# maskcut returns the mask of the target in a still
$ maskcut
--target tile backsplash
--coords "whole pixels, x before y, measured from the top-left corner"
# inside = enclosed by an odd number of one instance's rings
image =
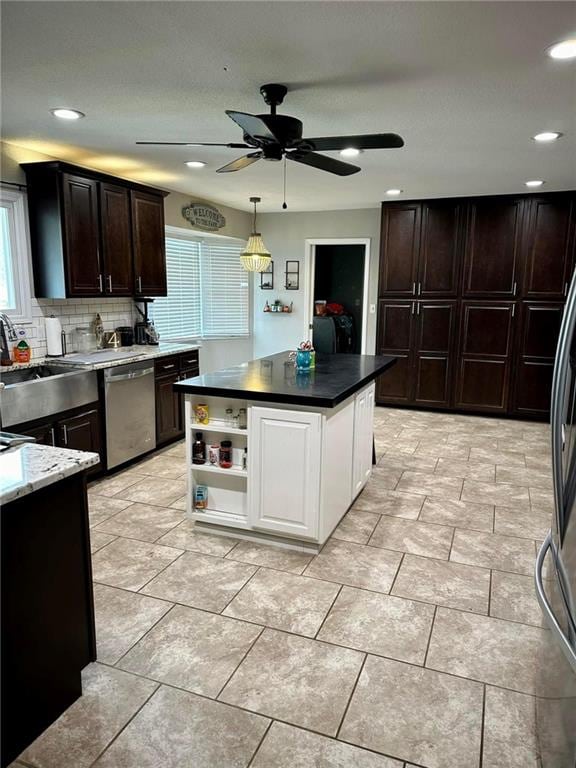
[[[60,319],[63,330],[66,334],[68,352],[75,351],[74,347],[73,330],[79,326],[90,326],[93,322],[97,312],[101,316],[103,324],[105,330],[112,330],[121,325],[134,325],[136,312],[133,301],[129,298],[107,298],[101,301],[95,298],[73,299],[38,299],[32,298],[32,323],[20,324],[16,326],[25,328],[27,333],[27,340],[31,348],[33,360],[44,357],[46,352],[45,317],[54,315]]]

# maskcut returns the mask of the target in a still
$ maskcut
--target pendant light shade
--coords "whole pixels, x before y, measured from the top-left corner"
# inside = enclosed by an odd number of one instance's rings
[[[254,205],[254,215],[253,230],[247,242],[245,249],[240,255],[240,260],[244,269],[250,272],[263,272],[268,266],[271,260],[271,256],[262,239],[261,233],[256,231],[256,204],[262,199],[258,197],[251,197],[250,200]]]

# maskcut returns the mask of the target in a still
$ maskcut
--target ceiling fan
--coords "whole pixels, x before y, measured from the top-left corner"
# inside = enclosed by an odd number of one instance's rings
[[[308,138],[302,138],[303,124],[299,119],[290,116],[277,114],[276,109],[283,101],[288,91],[286,85],[276,84],[265,84],[259,89],[265,101],[270,107],[270,114],[255,115],[226,109],[226,114],[242,129],[244,143],[166,142],[138,141],[139,145],[202,146],[210,146],[251,149],[255,150],[219,168],[218,173],[232,172],[240,170],[260,160],[280,161],[284,158],[341,176],[347,176],[361,171],[359,167],[318,153],[318,151],[342,150],[352,148],[359,150],[401,148],[405,143],[399,135],[391,133]]]

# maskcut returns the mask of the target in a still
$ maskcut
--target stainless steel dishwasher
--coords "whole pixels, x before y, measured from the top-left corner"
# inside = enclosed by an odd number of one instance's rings
[[[154,365],[149,360],[107,368],[104,372],[107,461],[107,468],[113,468],[156,447]]]

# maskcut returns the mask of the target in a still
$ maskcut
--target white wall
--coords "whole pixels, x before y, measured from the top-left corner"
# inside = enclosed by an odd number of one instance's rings
[[[304,330],[305,256],[305,239],[324,238],[371,238],[371,268],[369,284],[369,304],[375,304],[377,299],[380,223],[380,209],[375,209],[259,214],[258,224],[266,245],[271,252],[274,263],[274,290],[260,290],[258,278],[254,284],[254,358],[293,348],[303,339]],[[300,289],[296,291],[283,291],[286,260],[300,260]],[[294,312],[289,314],[262,313],[266,299],[270,302],[277,297],[285,303],[294,302]],[[376,334],[376,314],[368,314],[367,341],[367,354],[374,354]]]

